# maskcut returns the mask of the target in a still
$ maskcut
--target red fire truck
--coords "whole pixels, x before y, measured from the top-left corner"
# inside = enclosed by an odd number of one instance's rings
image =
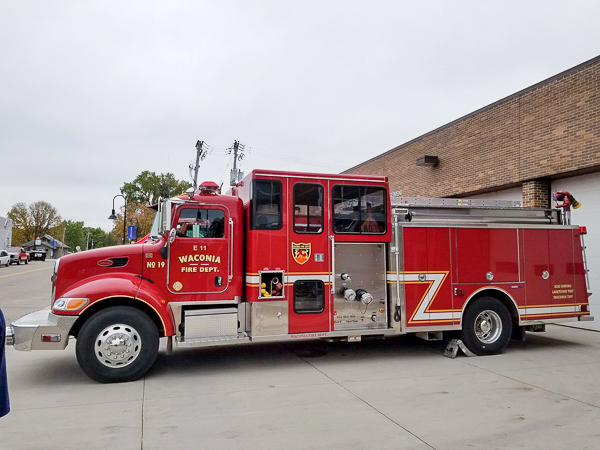
[[[543,331],[545,324],[568,320],[589,320],[587,274],[580,227],[561,224],[561,211],[549,209],[525,209],[506,203],[445,199],[406,198],[390,196],[386,177],[300,173],[256,170],[224,196],[216,184],[208,182],[180,197],[160,200],[150,235],[143,244],[96,249],[65,256],[56,261],[52,278],[51,310],[38,311],[18,319],[8,329],[9,340],[18,350],[65,349],[71,336],[76,338],[76,355],[82,370],[92,378],[101,382],[134,380],[147,372],[157,356],[160,337],[167,338],[167,346],[189,347],[306,339],[341,339],[350,341],[412,333],[427,339],[441,339],[444,331],[459,334],[467,348],[479,355],[500,353],[512,337],[524,335],[525,330]]]

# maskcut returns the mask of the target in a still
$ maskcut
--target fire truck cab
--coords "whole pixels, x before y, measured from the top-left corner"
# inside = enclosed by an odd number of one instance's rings
[[[160,336],[168,338],[168,346],[191,347],[319,338],[359,341],[364,337],[382,337],[410,333],[429,339],[441,339],[444,331],[458,332],[469,350],[480,355],[499,353],[513,337],[527,330],[542,331],[545,324],[566,320],[589,320],[587,274],[580,227],[561,224],[560,210],[519,208],[510,203],[460,200],[390,197],[386,177],[318,174],[255,170],[224,196],[215,183],[203,183],[198,190],[179,197],[158,201],[156,218],[147,240],[141,244],[97,249],[61,257],[54,268],[51,311],[38,311],[15,321],[8,330],[8,341],[20,350],[65,349],[71,335],[77,339],[76,354],[81,367],[90,377],[99,381],[125,381],[139,378],[151,367],[157,355]]]

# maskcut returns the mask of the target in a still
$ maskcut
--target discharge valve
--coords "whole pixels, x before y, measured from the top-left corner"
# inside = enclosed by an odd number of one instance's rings
[[[363,289],[358,289],[356,292],[356,296],[360,302],[361,301],[364,305],[369,305],[373,300],[373,299],[372,295],[365,290]]]
[[[346,301],[355,301],[356,299],[356,293],[353,289],[345,287],[340,288],[340,294],[344,297]]]

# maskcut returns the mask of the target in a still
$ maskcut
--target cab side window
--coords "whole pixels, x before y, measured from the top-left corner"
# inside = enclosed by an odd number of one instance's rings
[[[195,238],[223,238],[225,229],[225,216],[223,210],[215,209],[189,208],[181,208],[176,227],[176,233],[178,237]]]
[[[293,188],[294,208],[294,231],[297,233],[318,234],[323,231],[323,188],[321,184],[301,183],[296,183]]]
[[[262,230],[278,230],[282,228],[282,185],[280,181],[276,180],[254,180],[252,186],[251,215],[251,229]]]
[[[386,230],[387,217],[386,216],[387,206],[386,199],[387,195],[385,189],[380,187],[363,186],[335,185],[332,190],[333,202],[333,232],[340,234],[384,234]]]

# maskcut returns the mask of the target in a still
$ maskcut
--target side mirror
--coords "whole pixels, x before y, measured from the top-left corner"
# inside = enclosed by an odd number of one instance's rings
[[[175,239],[176,235],[176,229],[174,228],[172,228],[169,233],[168,241],[169,243],[173,243]]]

